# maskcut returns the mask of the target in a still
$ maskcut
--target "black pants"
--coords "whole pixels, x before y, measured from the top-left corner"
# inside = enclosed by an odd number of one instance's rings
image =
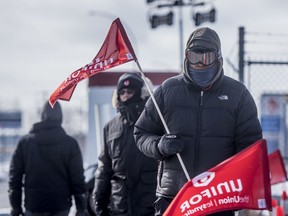
[[[162,216],[165,211],[169,205],[172,201],[173,200],[168,198],[162,197],[158,197],[154,204],[155,212],[155,216]],[[235,216],[234,211],[225,211],[223,212],[222,212],[210,214],[208,215],[215,216]]]
[[[32,212],[28,210],[26,211],[25,216],[68,216],[69,214],[70,209],[67,210],[58,212],[33,212]]]

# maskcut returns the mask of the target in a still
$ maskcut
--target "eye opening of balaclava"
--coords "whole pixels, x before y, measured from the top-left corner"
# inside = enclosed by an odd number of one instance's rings
[[[112,98],[112,106],[117,109],[117,112],[119,112],[123,118],[124,122],[128,123],[129,125],[133,125],[136,121],[140,115],[144,108],[146,102],[150,95],[150,91],[147,89],[153,90],[153,84],[151,80],[147,77],[145,77],[145,83],[140,75],[133,73],[134,74],[129,73],[125,73],[127,74],[124,74],[119,78],[117,86],[113,93]],[[125,81],[127,77],[134,78],[141,82],[142,84],[138,83],[138,87],[136,88],[140,91],[136,93],[135,97],[131,98],[129,98],[133,100],[128,100],[124,103],[126,104],[120,102],[119,91],[123,88],[120,86],[127,86],[127,81],[124,85],[124,79]],[[128,86],[133,84],[130,81]],[[139,87],[142,86],[141,88]]]
[[[144,87],[144,82],[141,77],[137,74],[133,73],[125,73],[119,78],[116,91],[117,95],[117,100],[116,104],[117,112],[120,112],[121,115],[125,121],[131,125],[135,123],[142,111],[144,107],[147,97],[143,98],[142,96]],[[135,92],[133,96],[127,100],[125,101],[121,101],[120,97],[120,93],[122,89],[132,90],[132,88]]]
[[[193,83],[204,89],[212,85],[220,76],[222,70],[223,62],[221,51],[221,44],[220,39],[218,35],[215,31],[211,29],[206,27],[202,27],[195,30],[190,36],[188,40],[186,46],[185,53],[186,55],[187,50],[192,50],[197,53],[213,52],[216,54],[217,58],[215,62],[209,65],[202,69],[193,69],[192,65],[187,58],[185,54],[184,67],[184,73],[189,79]]]
[[[141,100],[141,90],[144,84],[144,83],[141,77],[138,75],[134,73],[125,73],[119,78],[117,86],[117,97],[118,103],[123,103],[126,105],[127,105],[132,102],[142,101]],[[120,94],[119,94],[122,89],[124,89],[124,88],[128,89],[132,89],[136,91],[135,92],[133,96],[126,101],[125,102],[121,102],[120,99]]]

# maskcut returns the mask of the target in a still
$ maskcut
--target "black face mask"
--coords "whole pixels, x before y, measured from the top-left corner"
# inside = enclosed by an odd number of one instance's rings
[[[147,100],[141,100],[143,101],[136,102],[132,102],[127,105],[126,105],[123,103],[119,103],[118,110],[120,113],[129,124],[132,125],[136,122],[144,108],[146,101]]]
[[[194,82],[202,88],[205,88],[212,84],[212,82],[216,75],[218,71],[218,64],[216,61],[215,63],[205,69],[200,69],[202,70],[196,69],[192,69],[189,64],[188,62],[187,65],[187,70],[189,75]]]

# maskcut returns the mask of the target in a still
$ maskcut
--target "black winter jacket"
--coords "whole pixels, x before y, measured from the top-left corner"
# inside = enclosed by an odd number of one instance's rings
[[[133,133],[134,125],[126,124],[122,116],[118,115],[107,123],[104,128],[104,145],[99,158],[98,168],[96,174],[95,185],[93,195],[97,215],[118,215],[141,216],[154,215],[153,203],[156,199],[157,167],[157,161],[144,155],[137,147],[134,140]],[[108,208],[110,209],[110,213],[108,213]]]
[[[9,197],[12,208],[16,210],[21,208],[21,191],[23,185],[25,193],[25,209],[33,212],[56,212],[70,209],[71,205],[71,196],[73,195],[82,197],[85,193],[83,166],[82,156],[77,141],[73,138],[67,135],[61,125],[53,122],[46,121],[34,124],[31,130],[28,134],[21,138],[13,155],[10,168],[9,179]],[[85,210],[85,204],[78,199],[77,207],[81,210]]]
[[[184,138],[185,146],[184,151],[180,153],[186,167],[191,178],[213,167],[226,159],[239,152],[257,140],[262,139],[262,130],[258,119],[256,106],[251,95],[244,85],[237,81],[223,75],[223,70],[220,77],[213,85],[210,89],[204,91],[191,83],[183,74],[169,79],[162,84],[154,93],[155,98],[171,133],[180,135]],[[135,137],[137,145],[143,153],[160,161],[158,173],[157,196],[161,196],[173,198],[180,189],[187,181],[187,179],[176,155],[168,158],[164,160],[157,147],[157,143],[165,132],[163,125],[152,101],[150,97],[144,110],[135,125]]]

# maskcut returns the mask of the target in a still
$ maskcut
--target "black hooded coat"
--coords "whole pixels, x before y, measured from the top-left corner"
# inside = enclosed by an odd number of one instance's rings
[[[48,102],[42,114],[42,121],[33,125],[29,133],[21,138],[12,157],[9,176],[9,196],[12,210],[21,211],[22,191],[22,187],[24,187],[25,197],[25,209],[31,212],[56,212],[69,210],[72,205],[72,194],[76,198],[77,211],[85,211],[85,204],[82,196],[85,195],[83,162],[79,146],[76,140],[67,134],[61,126],[62,118],[62,112],[56,103],[55,110],[51,111]]]
[[[99,161],[98,168],[96,172],[95,185],[93,193],[96,215],[99,216],[118,215],[133,216],[143,216],[154,215],[154,209],[153,204],[156,199],[156,192],[157,162],[153,159],[146,156],[137,148],[133,135],[135,121],[139,116],[143,109],[146,101],[148,92],[144,90],[141,78],[133,74],[128,73],[119,78],[118,91],[124,86],[130,88],[135,88],[136,92],[134,96],[130,98],[128,103],[121,103],[118,95],[114,91],[114,104],[120,113],[108,122],[105,126],[103,136],[104,137],[103,148],[99,156]],[[138,79],[141,81],[138,86],[134,85]]]
[[[224,75],[222,67],[222,58],[218,58],[219,69],[214,80],[208,88],[203,89],[192,80],[187,72],[187,60],[185,59],[185,69],[184,73],[167,80],[153,93],[165,121],[171,133],[181,136],[185,145],[184,149],[180,154],[186,168],[191,178],[210,169],[226,159],[234,155],[250,145],[254,142],[262,138],[262,131],[257,114],[257,109],[254,101],[250,93],[243,84],[235,80]],[[183,186],[188,181],[176,155],[165,158],[160,153],[157,145],[161,138],[166,132],[155,106],[150,98],[138,120],[135,124],[134,134],[137,146],[144,154],[159,161],[157,192],[157,196],[172,199]],[[221,55],[221,47],[219,38],[214,32],[206,28],[202,28],[192,34],[187,43],[187,49],[194,46],[206,49],[211,49]]]

